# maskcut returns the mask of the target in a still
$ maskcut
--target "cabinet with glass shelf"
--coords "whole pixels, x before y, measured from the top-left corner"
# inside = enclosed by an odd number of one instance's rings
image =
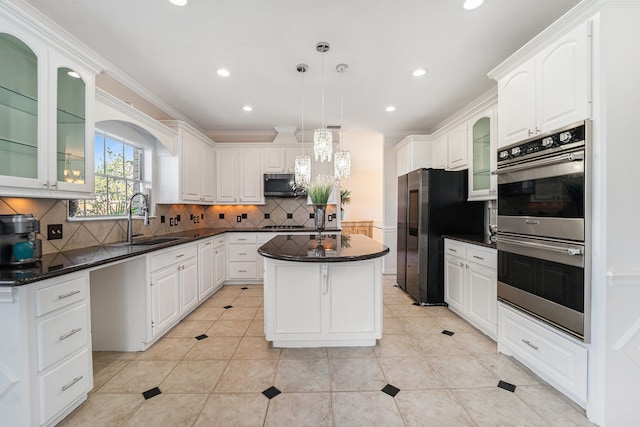
[[[495,154],[496,152],[496,121],[495,106],[472,118],[469,122],[469,152],[471,155],[469,171],[468,196],[469,200],[495,200],[497,195],[496,176],[490,173],[495,170],[496,164]]]
[[[93,192],[93,136],[92,115],[95,92],[94,86],[96,69],[71,55],[67,55],[47,39],[36,37],[33,32],[4,20],[0,13],[0,84],[0,195],[8,196],[64,198],[90,197]]]

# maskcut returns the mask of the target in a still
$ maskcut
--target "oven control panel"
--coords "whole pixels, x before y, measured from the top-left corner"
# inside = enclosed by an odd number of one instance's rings
[[[572,148],[580,145],[584,145],[585,135],[585,125],[583,123],[578,126],[535,137],[535,138],[500,149],[497,154],[497,158],[498,164],[510,163],[515,160],[523,160],[530,156],[539,156],[548,153],[550,154],[568,148]],[[571,147],[566,146],[571,145]]]

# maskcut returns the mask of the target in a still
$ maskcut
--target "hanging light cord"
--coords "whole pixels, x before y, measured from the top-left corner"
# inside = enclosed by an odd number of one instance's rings
[[[322,103],[322,128],[325,129],[324,104],[325,102],[325,79],[324,60],[325,52],[323,49],[322,54]]]
[[[301,101],[301,130],[302,134],[301,141],[301,155],[304,156],[304,72],[301,72],[301,94],[302,92]]]
[[[343,131],[344,123],[344,89],[343,87],[344,71],[340,73],[341,77],[341,117],[340,138],[340,150],[342,150]]]

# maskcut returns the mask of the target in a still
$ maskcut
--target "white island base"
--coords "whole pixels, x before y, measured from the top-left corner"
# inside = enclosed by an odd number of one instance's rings
[[[311,347],[374,346],[382,334],[382,257],[358,261],[334,262],[307,262],[285,261],[265,258],[264,299],[265,336],[268,341],[272,341],[274,347],[296,348]]]

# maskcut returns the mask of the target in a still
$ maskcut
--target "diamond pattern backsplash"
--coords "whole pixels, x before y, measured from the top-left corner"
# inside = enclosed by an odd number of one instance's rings
[[[266,205],[215,205],[211,206],[191,205],[156,205],[155,215],[151,218],[149,227],[143,226],[142,220],[134,220],[133,227],[135,233],[141,233],[148,237],[202,228],[261,228],[267,225],[302,225],[313,228],[313,220],[308,216],[314,209],[304,198],[295,199],[287,198],[266,198]],[[67,221],[67,200],[16,198],[0,197],[0,214],[34,214],[40,221],[41,234],[37,237],[42,240],[42,253],[46,254],[126,240],[127,220],[105,220]],[[63,239],[48,241],[46,234],[48,224],[63,224]],[[328,205],[327,214],[336,215],[336,205]],[[176,218],[179,214],[180,220],[177,225],[169,226],[169,218]],[[247,218],[237,222],[237,217],[246,214]],[[160,222],[160,216],[165,216],[165,223]],[[269,219],[265,219],[265,213],[269,213]],[[286,214],[292,214],[292,218],[288,219]],[[224,214],[224,219],[220,219],[220,214]]]

